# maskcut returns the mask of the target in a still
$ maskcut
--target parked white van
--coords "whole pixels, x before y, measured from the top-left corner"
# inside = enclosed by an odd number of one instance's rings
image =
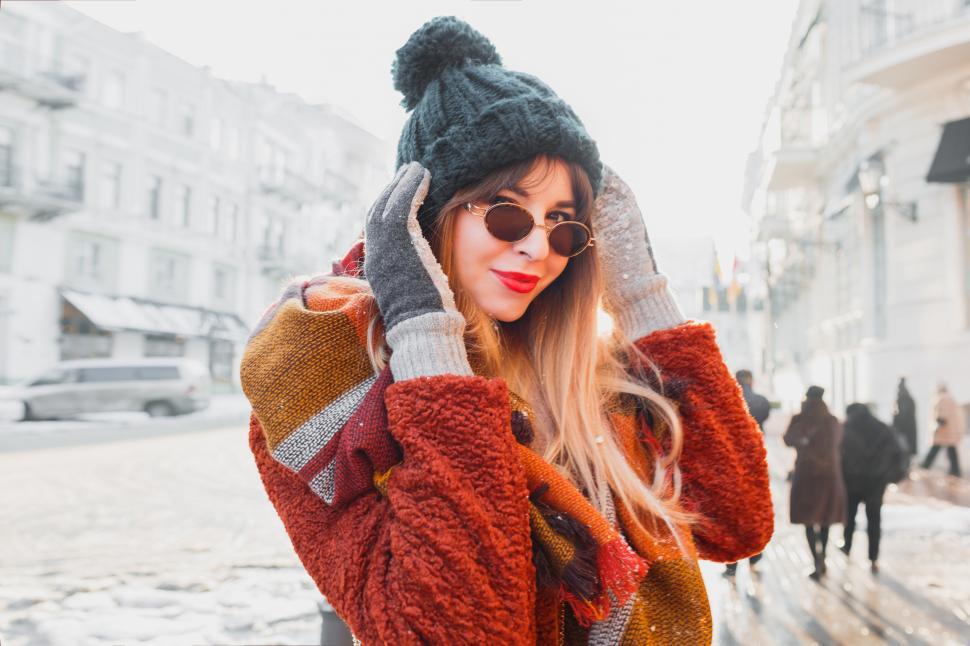
[[[124,411],[142,411],[154,417],[184,414],[207,408],[210,402],[211,380],[208,370],[198,361],[179,358],[140,358],[131,360],[113,359],[98,359],[63,361],[36,377],[4,391],[3,398],[23,401],[23,419],[48,419],[74,416],[79,414]]]

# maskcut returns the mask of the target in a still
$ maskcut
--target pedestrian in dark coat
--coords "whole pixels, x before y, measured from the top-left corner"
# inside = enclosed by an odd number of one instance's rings
[[[760,430],[764,433],[763,425],[770,415],[770,401],[762,395],[757,393],[753,389],[753,375],[751,371],[746,369],[740,369],[735,374],[735,378],[742,390],[743,397],[751,417],[756,421]],[[724,576],[735,577],[738,563],[734,562],[726,565]],[[755,567],[762,557],[761,552],[749,558],[750,571],[755,572]]]
[[[830,412],[822,399],[824,389],[817,386],[810,386],[801,407],[801,412],[793,417],[784,436],[785,444],[796,449],[797,454],[791,486],[790,507],[790,522],[806,525],[806,535],[815,565],[811,578],[819,580],[826,572],[825,558],[829,529],[832,524],[844,522],[845,516],[846,496],[840,463],[841,425]]]
[[[916,409],[915,402],[906,385],[905,377],[900,377],[892,425],[908,442],[910,449],[910,455],[917,455],[917,440]]]
[[[868,555],[873,573],[878,570],[877,562],[881,535],[881,510],[884,494],[893,472],[901,457],[902,449],[893,434],[893,430],[873,416],[866,404],[854,403],[847,406],[841,454],[842,468],[847,494],[848,505],[842,550],[848,555],[851,549],[855,527],[855,518],[860,502],[865,504],[867,520]]]

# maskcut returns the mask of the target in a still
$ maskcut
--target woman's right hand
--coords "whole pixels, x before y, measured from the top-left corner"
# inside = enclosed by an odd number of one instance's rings
[[[447,278],[434,256],[417,220],[417,213],[427,194],[431,174],[416,161],[401,167],[371,208],[367,217],[365,232],[364,274],[371,287],[384,321],[387,342],[391,349],[391,371],[397,381],[416,377],[446,374],[471,375],[464,344],[465,319],[457,310]]]

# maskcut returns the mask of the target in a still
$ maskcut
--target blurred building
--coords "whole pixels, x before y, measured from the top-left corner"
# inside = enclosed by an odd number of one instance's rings
[[[268,86],[220,80],[134,35],[117,32],[60,3],[5,3],[0,21],[0,382],[19,379],[67,358],[177,355],[197,358],[210,367],[216,382],[234,383],[246,333],[289,275],[325,270],[358,232],[376,189],[385,182],[391,156],[385,145],[334,107],[312,104]]]
[[[803,0],[799,5],[775,94],[769,103],[759,145],[748,167],[745,195],[768,285],[765,370],[773,376],[776,394],[793,407],[810,382],[828,387],[831,403],[840,408],[854,400],[872,402],[882,417],[890,416],[898,377],[906,374],[919,405],[924,429],[929,419],[928,401],[937,380],[946,380],[960,399],[970,398],[970,150],[970,0]]]
[[[752,370],[758,380],[761,363],[759,339],[763,337],[761,330],[764,318],[759,314],[764,303],[757,293],[757,285],[752,285],[750,264],[735,260],[727,270],[722,270],[713,238],[700,236],[657,239],[654,245],[658,268],[668,277],[670,286],[687,319],[708,321],[715,327],[718,343],[725,361],[732,373],[740,369]]]

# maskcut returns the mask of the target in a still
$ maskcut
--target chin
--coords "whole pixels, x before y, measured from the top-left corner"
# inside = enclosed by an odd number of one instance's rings
[[[484,310],[495,320],[505,323],[510,323],[518,320],[524,315],[531,303],[531,299],[528,303],[497,303],[490,307],[483,307]]]

